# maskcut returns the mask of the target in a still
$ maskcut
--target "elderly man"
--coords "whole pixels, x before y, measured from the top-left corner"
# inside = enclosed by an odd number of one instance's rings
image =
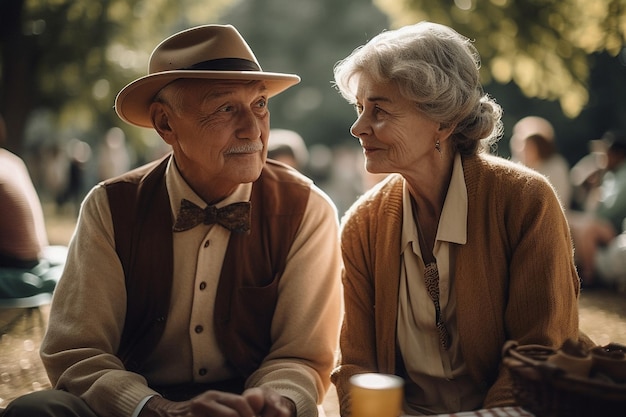
[[[311,181],[284,165],[266,161],[269,122],[268,99],[300,81],[296,75],[263,72],[246,42],[233,26],[209,25],[188,29],[161,42],[150,56],[149,74],[127,85],[116,97],[116,111],[123,120],[134,125],[153,128],[172,148],[172,155],[95,186],[84,201],[65,272],[54,295],[48,332],[42,345],[42,359],[55,390],[31,393],[14,401],[4,416],[213,416],[270,417],[315,416],[329,383],[329,374],[335,359],[341,307],[337,212],[333,204]]]

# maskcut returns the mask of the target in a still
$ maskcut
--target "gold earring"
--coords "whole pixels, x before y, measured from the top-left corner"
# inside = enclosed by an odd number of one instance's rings
[[[441,156],[441,147],[440,142],[438,139],[435,144],[435,147],[436,151],[440,153]]]

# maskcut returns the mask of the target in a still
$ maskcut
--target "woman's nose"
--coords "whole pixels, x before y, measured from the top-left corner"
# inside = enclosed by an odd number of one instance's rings
[[[367,133],[367,128],[366,130],[367,125],[366,121],[362,113],[361,116],[360,114],[352,125],[350,129],[351,134],[356,138],[358,138],[363,135]]]

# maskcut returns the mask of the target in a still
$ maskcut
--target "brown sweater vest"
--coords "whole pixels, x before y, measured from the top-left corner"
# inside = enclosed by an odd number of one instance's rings
[[[279,282],[286,263],[286,258],[301,222],[309,198],[311,181],[278,164],[268,161],[259,178],[253,185],[251,199],[252,204],[251,229],[248,234],[231,233],[218,285],[214,310],[214,320],[218,343],[229,364],[244,378],[258,368],[271,347],[270,329],[277,299]],[[173,221],[165,181],[165,171],[170,155],[160,160],[146,165],[105,183],[113,221],[116,249],[124,270],[127,290],[127,306],[126,321],[117,355],[129,370],[141,372],[142,360],[148,356],[161,337],[168,315],[173,277]]]

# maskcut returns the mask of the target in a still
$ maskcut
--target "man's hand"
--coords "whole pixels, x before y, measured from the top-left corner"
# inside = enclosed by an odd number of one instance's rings
[[[266,417],[296,417],[296,408],[294,403],[289,399],[280,395],[274,391],[268,388],[258,387],[260,388],[251,388],[245,391],[242,396],[247,399],[249,403],[255,411],[257,416]]]
[[[290,400],[267,388],[250,388],[241,395],[218,391],[208,391],[188,401],[176,402],[170,401],[158,396],[152,397],[145,405],[138,417],[199,417],[203,416],[214,417],[296,417],[296,411],[295,404]]]

